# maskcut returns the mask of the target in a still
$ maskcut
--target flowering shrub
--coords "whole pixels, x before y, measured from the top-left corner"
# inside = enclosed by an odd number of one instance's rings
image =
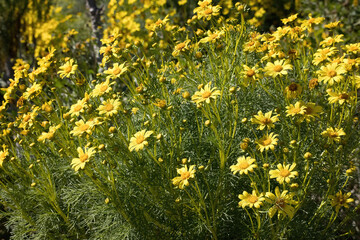
[[[358,197],[353,191],[357,173],[360,136],[358,118],[357,90],[360,86],[359,65],[359,43],[343,45],[341,37],[335,35],[326,39],[317,39],[313,30],[315,25],[323,26],[323,18],[297,19],[297,14],[283,20],[284,25],[271,34],[254,32],[245,22],[241,10],[231,22],[217,15],[220,7],[206,0],[199,2],[192,20],[184,27],[176,26],[169,16],[164,16],[145,29],[130,42],[131,33],[136,27],[136,18],[127,18],[128,25],[122,25],[130,34],[123,37],[122,28],[106,29],[103,40],[101,67],[95,78],[80,66],[81,62],[74,57],[56,58],[56,49],[50,47],[48,55],[39,59],[37,68],[30,68],[26,62],[19,60],[14,68],[16,77],[6,89],[2,106],[1,142],[3,146],[0,152],[1,189],[0,194],[14,239],[155,239],[173,239],[314,238],[331,238],[356,234],[353,226],[359,206]],[[143,38],[151,36],[147,41],[136,41],[142,33]],[[210,29],[201,29],[204,23],[211,25]],[[114,10],[111,14],[124,16]]]

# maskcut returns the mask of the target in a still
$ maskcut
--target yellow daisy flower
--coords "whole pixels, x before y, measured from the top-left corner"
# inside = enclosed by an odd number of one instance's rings
[[[341,129],[330,127],[331,128],[327,128],[327,130],[322,132],[321,134],[323,137],[327,137],[330,143],[336,142],[340,142],[341,138],[341,136],[345,136],[347,134],[343,131],[342,127]]]
[[[198,42],[201,43],[206,43],[208,42],[215,43],[217,39],[221,38],[225,33],[226,32],[217,30],[213,32],[212,33],[209,29],[207,32],[208,37],[203,38]]]
[[[330,86],[334,84],[334,82],[340,82],[343,78],[342,74],[346,73],[346,69],[345,68],[342,64],[335,63],[331,63],[324,66],[322,66],[318,72],[317,70],[318,77],[318,81],[322,81],[327,84],[331,85]]]
[[[175,47],[174,51],[172,53],[173,57],[175,57],[179,56],[180,53],[185,51],[189,49],[189,43],[192,41],[189,39],[185,41],[177,44]]]
[[[296,166],[295,162],[291,165],[289,164],[285,166],[286,165],[278,164],[277,167],[279,169],[271,170],[269,171],[270,177],[271,178],[276,178],[277,181],[281,184],[283,184],[285,180],[285,182],[290,183],[290,178],[295,178],[293,177],[298,176],[298,172],[293,170]]]
[[[118,63],[114,63],[113,67],[103,72],[106,74],[108,74],[107,79],[115,79],[119,77],[129,69],[126,66],[125,68],[125,63],[124,63],[120,65]]]
[[[177,186],[178,186],[179,189],[183,189],[184,187],[189,185],[189,179],[193,177],[194,179],[196,170],[195,169],[195,165],[191,165],[189,169],[188,169],[186,165],[183,168],[177,169],[177,173],[181,176],[176,177],[172,179],[172,183]]]
[[[290,116],[301,115],[305,114],[305,111],[306,107],[300,102],[296,102],[295,105],[291,104],[285,108],[287,109],[286,111],[287,115],[285,116]]]
[[[245,65],[243,65],[243,72],[242,70],[241,74],[244,80],[244,85],[247,86],[251,83],[254,83],[259,77],[259,69],[255,68],[257,67],[255,66],[251,68],[249,66]]]
[[[245,208],[247,206],[251,208],[255,207],[256,208],[260,208],[261,205],[263,205],[263,201],[266,199],[263,196],[263,194],[258,195],[254,189],[251,194],[245,191],[243,191],[243,193],[238,196],[241,201],[239,203],[239,207]]]
[[[103,102],[98,108],[99,114],[101,115],[105,114],[107,116],[105,117],[110,117],[117,113],[120,105],[121,105],[120,101],[117,99],[108,99],[108,100]]]
[[[106,93],[107,93],[112,90],[111,85],[115,84],[115,82],[111,82],[110,84],[108,77],[105,82],[100,83],[96,85],[94,89],[92,91],[90,95],[93,97],[101,96]]]
[[[330,97],[329,96],[328,100],[330,104],[338,102],[341,105],[345,103],[346,101],[346,103],[350,102],[353,98],[350,94],[350,93],[343,92],[341,93],[333,92],[333,90],[331,89],[327,89],[326,91]]]
[[[355,44],[350,44],[343,46],[343,49],[346,50],[347,53],[351,53],[356,54],[360,52],[360,43],[353,43]]]
[[[292,66],[289,62],[288,60],[276,60],[274,63],[268,62],[264,69],[265,73],[269,76],[274,77],[274,78],[278,76],[287,75],[288,71],[286,70],[292,70]]]
[[[141,149],[145,148],[143,147],[148,145],[148,143],[146,140],[153,132],[154,131],[150,131],[142,130],[138,132],[130,139],[129,150],[131,151],[135,150],[136,151],[143,150]]]
[[[273,111],[266,112],[268,113],[263,114],[262,111],[259,111],[257,115],[254,115],[254,118],[251,118],[251,122],[254,124],[259,124],[259,127],[258,125],[257,129],[262,130],[266,127],[269,129],[275,127],[274,122],[275,122],[279,121],[278,116],[279,115],[271,116]]]
[[[270,150],[268,149],[274,150],[275,145],[277,145],[278,138],[277,140],[276,136],[278,136],[278,134],[270,133],[269,135],[265,135],[260,139],[255,142],[259,145],[257,145],[257,149],[262,152],[265,150]]]
[[[211,82],[210,81],[207,85],[199,91],[196,91],[194,95],[192,96],[192,100],[198,105],[199,105],[203,102],[210,103],[211,99],[216,99],[216,96],[220,95],[221,93],[219,89],[218,91],[216,87],[212,88],[209,86],[211,86]]]
[[[307,103],[303,106],[305,106],[305,113],[303,115],[303,119],[301,120],[305,120],[304,119],[308,122],[309,122],[316,117],[319,117],[319,114],[323,112],[323,110],[321,106],[318,106],[313,103],[309,102],[311,103]]]
[[[58,71],[58,73],[62,79],[65,77],[69,77],[73,74],[74,74],[78,67],[78,65],[74,64],[74,61],[75,60],[71,59],[68,61],[63,65],[59,67],[60,71]]]
[[[84,169],[87,161],[88,163],[90,158],[93,154],[95,154],[96,153],[95,148],[96,147],[94,147],[87,149],[86,146],[84,150],[80,147],[78,147],[77,150],[79,157],[73,159],[71,164],[75,171],[77,171],[80,169]]]
[[[42,85],[37,83],[34,83],[29,89],[28,87],[26,91],[23,95],[24,99],[26,100],[30,98],[30,96],[37,92],[41,91],[42,89]]]
[[[61,127],[61,124],[60,124],[56,126],[52,126],[50,127],[48,132],[42,132],[41,136],[38,137],[37,141],[42,142],[44,143],[46,139],[51,140],[54,136],[55,133],[57,129]]]
[[[74,128],[70,133],[71,134],[74,136],[78,136],[84,134],[82,133],[86,133],[90,135],[94,126],[93,122],[89,121],[88,121],[85,123],[82,119],[76,122],[75,123],[76,126]]]
[[[35,117],[38,115],[37,112],[39,108],[40,107],[34,107],[31,112],[25,113],[24,113],[22,117],[21,122],[19,125],[19,128],[25,129],[32,126],[33,125],[35,121]]]
[[[266,199],[264,200],[273,205],[268,211],[270,218],[272,218],[278,211],[278,217],[279,219],[282,214],[285,218],[286,215],[290,217],[290,219],[294,216],[295,210],[295,209],[292,205],[298,204],[297,203],[297,201],[293,200],[294,193],[289,193],[289,195],[287,190],[286,190],[280,193],[279,187],[275,187],[275,194],[274,194],[270,192],[265,193]]]
[[[256,164],[251,164],[254,163],[256,161],[255,159],[250,157],[246,157],[246,158],[244,156],[237,158],[237,164],[235,165],[230,166],[230,168],[234,175],[235,175],[238,171],[240,175],[245,174],[246,174],[247,176],[248,172],[253,172],[254,168],[258,167],[257,166]]]
[[[291,83],[290,85],[285,88],[285,95],[287,99],[293,99],[297,97],[302,93],[302,89],[301,85],[300,85],[296,83]]]
[[[352,196],[351,195],[351,193],[349,192],[345,194],[342,193],[342,191],[339,192],[334,195],[330,195],[329,198],[331,200],[331,204],[334,208],[335,207],[336,212],[338,212],[341,206],[342,207],[349,208],[348,202],[349,203],[354,202],[354,199],[348,197]]]
[[[80,114],[80,113],[84,112],[84,111],[87,106],[86,101],[85,102],[83,98],[82,100],[78,100],[77,103],[73,104],[71,107],[70,111],[67,113],[72,115],[71,116],[71,117],[75,116],[79,116]]]

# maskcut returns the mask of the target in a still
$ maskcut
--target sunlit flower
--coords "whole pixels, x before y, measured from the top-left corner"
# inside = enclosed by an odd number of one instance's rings
[[[201,43],[206,43],[208,42],[215,43],[217,39],[221,38],[225,33],[226,32],[217,30],[213,32],[212,33],[209,29],[207,32],[207,37],[203,38],[198,42]]]
[[[336,212],[338,212],[341,206],[342,207],[349,208],[349,204],[348,203],[354,202],[354,199],[350,198],[351,194],[350,192],[343,194],[341,190],[340,192],[336,193],[334,197],[334,195],[330,195],[329,198],[331,200],[331,204],[334,208],[335,207]]]
[[[320,134],[324,137],[327,137],[330,143],[336,142],[340,142],[341,138],[341,136],[345,136],[346,134],[343,130],[342,128],[336,128],[330,127],[325,130],[327,131],[324,131]]]
[[[264,69],[264,70],[268,76],[274,77],[274,78],[278,76],[287,75],[288,73],[287,69],[288,70],[292,70],[292,66],[289,62],[288,60],[276,60],[274,63],[268,62]]]
[[[216,96],[220,95],[221,93],[219,89],[218,91],[216,87],[212,88],[211,87],[211,83],[210,81],[207,85],[199,91],[196,91],[194,95],[192,96],[192,100],[198,105],[199,105],[204,102],[209,103],[210,103],[211,99],[216,99]]]
[[[58,68],[61,69],[57,72],[59,73],[61,78],[68,77],[69,77],[73,74],[74,74],[78,67],[78,65],[74,64],[74,61],[75,60],[71,59],[68,61],[63,65]]]
[[[268,113],[263,114],[262,111],[259,111],[257,115],[254,115],[254,118],[251,118],[251,122],[254,124],[258,124],[259,126],[256,128],[262,130],[266,127],[269,129],[275,127],[274,122],[275,122],[279,121],[278,116],[279,115],[270,116],[272,115],[272,111],[266,112]]]
[[[220,14],[220,10],[221,8],[218,4],[217,6],[207,5],[206,7],[202,8],[196,8],[194,9],[194,13],[197,13],[197,18],[200,19],[210,20],[212,16],[216,16]]]
[[[341,105],[345,103],[346,103],[350,102],[353,98],[350,93],[344,92],[339,93],[335,92],[334,93],[332,89],[327,89],[326,91],[330,97],[328,99],[329,103],[334,103],[338,102]]]
[[[308,122],[309,122],[316,117],[319,117],[319,114],[323,112],[323,110],[321,106],[318,106],[314,103],[309,102],[304,105],[305,107],[305,113],[303,115],[303,119],[304,119]]]
[[[281,184],[283,184],[285,180],[285,182],[290,183],[290,178],[294,178],[294,177],[298,176],[298,172],[293,170],[296,166],[295,162],[291,165],[289,164],[285,166],[286,165],[278,164],[277,167],[279,169],[271,170],[269,171],[270,177],[271,178],[276,178],[277,181]]]
[[[175,47],[174,51],[172,53],[173,57],[177,57],[180,53],[185,51],[189,49],[189,43],[192,41],[189,39],[187,40],[183,41],[185,42],[178,43]]]
[[[30,98],[30,96],[31,96],[36,93],[42,90],[42,85],[37,83],[34,83],[29,89],[28,87],[26,91],[23,95],[24,99],[26,100]]]
[[[343,49],[346,50],[347,53],[351,53],[356,54],[360,52],[360,43],[353,43],[355,44],[350,44],[343,46]]]
[[[38,114],[37,112],[39,109],[39,107],[34,107],[31,112],[25,113],[21,118],[21,122],[18,128],[27,129],[32,126],[35,122],[35,118]]]
[[[124,63],[120,65],[118,63],[114,63],[113,67],[106,70],[106,71],[103,72],[108,75],[107,78],[108,79],[115,79],[119,77],[129,69],[126,66],[125,68],[125,63]]]
[[[294,193],[290,193],[286,190],[280,193],[279,187],[275,187],[275,194],[268,192],[266,193],[266,197],[265,201],[266,201],[273,205],[268,211],[270,218],[272,218],[278,211],[278,217],[279,219],[281,215],[290,217],[290,219],[294,216],[295,210],[295,208],[290,205],[294,205],[298,203],[293,199]]]
[[[244,82],[243,82],[245,86],[247,86],[252,83],[254,83],[257,79],[258,81],[259,75],[259,69],[255,68],[257,67],[255,66],[251,68],[249,66],[245,65],[243,65],[243,71],[241,73],[242,77],[243,75]]]
[[[84,133],[91,134],[94,126],[95,125],[91,122],[87,121],[86,124],[82,119],[76,122],[75,123],[76,127],[75,125],[74,129],[69,133],[75,136],[78,136],[83,134]]]
[[[69,112],[67,113],[72,115],[71,116],[71,117],[75,116],[79,116],[80,114],[80,113],[84,112],[84,111],[87,106],[86,102],[82,99],[83,100],[78,100],[77,103],[73,104],[71,107]]]
[[[84,150],[80,147],[78,147],[77,149],[78,155],[79,153],[78,158],[74,158],[71,163],[72,167],[76,171],[78,171],[80,169],[84,169],[87,162],[89,162],[91,156],[96,153],[95,151],[95,147],[94,147],[87,149],[86,146]]]
[[[343,78],[342,74],[346,73],[346,70],[342,64],[332,63],[322,66],[319,71],[317,71],[319,81],[323,81],[324,83],[328,83],[330,86],[334,84],[334,82],[340,82]]]
[[[96,85],[94,89],[92,91],[90,95],[94,97],[101,96],[106,93],[107,93],[112,90],[111,85],[115,84],[115,82],[109,82],[109,78],[107,78],[105,82],[100,83]]]
[[[257,145],[257,149],[261,151],[262,153],[265,150],[270,150],[268,149],[274,150],[275,146],[277,143],[278,139],[276,138],[277,134],[271,133],[268,135],[264,135],[264,136],[255,142],[259,145]]]
[[[148,145],[148,143],[146,140],[153,132],[154,131],[150,131],[142,130],[138,132],[130,139],[129,150],[131,151],[135,150],[136,151],[142,150],[144,147]]]
[[[0,167],[2,167],[4,162],[4,161],[9,154],[8,150],[6,146],[6,145],[1,146],[3,147],[3,150],[0,151]]]
[[[301,115],[305,114],[305,111],[306,107],[300,102],[296,102],[295,105],[291,104],[288,106],[286,106],[286,111],[287,115],[285,116],[290,116]]]
[[[247,206],[251,208],[255,207],[256,208],[260,208],[262,204],[263,206],[263,202],[265,199],[262,193],[258,195],[254,189],[251,194],[245,191],[243,191],[243,193],[238,196],[241,201],[239,203],[239,207],[245,208]]]
[[[295,14],[294,14],[290,16],[287,18],[281,19],[281,21],[284,22],[282,23],[286,25],[287,23],[292,22],[297,18],[298,13],[297,13]]]
[[[46,139],[51,140],[54,136],[55,133],[57,129],[61,127],[61,124],[60,124],[56,126],[52,126],[50,127],[48,132],[42,132],[42,134],[38,137],[37,141],[42,142],[44,143]]]
[[[181,176],[176,177],[172,179],[172,183],[178,187],[179,189],[183,189],[184,187],[189,185],[189,179],[195,177],[195,171],[196,173],[195,166],[196,165],[191,165],[189,169],[188,169],[186,165],[183,168],[177,169],[177,173]]]
[[[110,117],[117,113],[118,110],[121,104],[119,100],[117,99],[108,99],[108,100],[103,102],[102,105],[99,106],[98,109],[100,115],[104,114],[108,117]]]
[[[245,174],[246,174],[247,176],[248,172],[253,172],[254,168],[258,167],[257,166],[256,164],[252,164],[256,161],[255,159],[250,157],[246,157],[246,158],[244,156],[237,158],[237,164],[235,165],[230,166],[230,170],[232,171],[234,175],[235,175],[238,171],[240,175]]]
[[[298,97],[302,92],[302,88],[301,85],[300,85],[296,83],[291,83],[290,85],[285,88],[285,92],[286,98],[291,99]]]

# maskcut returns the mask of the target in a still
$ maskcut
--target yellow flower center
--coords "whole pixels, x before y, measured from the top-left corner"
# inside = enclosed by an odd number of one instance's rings
[[[113,69],[113,75],[119,75],[117,74],[121,73],[122,69],[120,68],[117,68]]]
[[[337,75],[336,71],[332,70],[330,70],[327,75],[330,77],[335,77]]]
[[[85,131],[90,127],[88,124],[84,124],[80,126],[79,129],[84,132]]]
[[[114,107],[111,103],[107,103],[104,107],[104,109],[108,112],[112,111],[114,108]]]
[[[266,146],[271,144],[272,142],[271,138],[266,138],[268,139],[263,140],[262,145]]]
[[[350,51],[357,51],[358,49],[358,47],[356,46],[351,46],[347,49]]]
[[[263,118],[265,119],[261,119],[263,120],[261,122],[265,125],[267,125],[273,122],[272,121],[270,118]]]
[[[216,39],[218,35],[219,34],[215,33],[211,35],[208,37],[212,40]]]
[[[177,45],[176,44],[176,48],[175,46],[176,50],[180,50],[179,51],[183,49],[185,47],[185,43],[181,43]]]
[[[212,9],[210,8],[209,8],[205,10],[204,13],[205,15],[209,15],[213,13]]]
[[[82,105],[78,104],[80,105],[76,105],[74,108],[74,112],[78,112],[82,110]]]
[[[322,54],[320,55],[325,55],[331,51],[328,49],[323,49],[320,53]]]
[[[279,175],[283,177],[285,177],[289,176],[291,172],[290,171],[286,169],[282,169],[281,171],[280,169]]]
[[[141,144],[145,139],[143,135],[141,135],[136,138],[136,142],[137,144]]]
[[[108,88],[108,85],[104,84],[102,86],[101,84],[100,90],[101,92],[105,92]]]
[[[25,123],[26,122],[30,120],[31,116],[32,115],[26,115],[24,118]]]
[[[66,67],[65,66],[64,71],[66,73],[70,73],[72,70],[72,66],[70,65]]]
[[[85,162],[88,158],[88,154],[86,153],[84,154],[79,157],[79,158],[81,162]]]
[[[240,165],[238,165],[240,169],[246,169],[250,166],[248,162],[244,161],[240,163],[238,164]]]
[[[338,133],[336,132],[330,132],[329,135],[329,137],[333,138],[337,138],[338,137]]]
[[[190,172],[188,171],[181,173],[181,179],[184,180],[188,179],[190,176]]]
[[[202,94],[202,98],[209,98],[211,96],[211,92],[209,91],[204,91]]]
[[[255,75],[255,71],[253,69],[249,69],[246,73],[247,77],[251,77]]]
[[[288,112],[295,114],[296,114],[300,113],[301,109],[299,108],[293,107],[295,108],[293,108]]]
[[[248,202],[252,203],[256,203],[258,201],[258,197],[253,195],[250,195],[247,199]]]
[[[273,68],[274,71],[277,72],[281,72],[283,69],[284,68],[280,65],[275,65]]]

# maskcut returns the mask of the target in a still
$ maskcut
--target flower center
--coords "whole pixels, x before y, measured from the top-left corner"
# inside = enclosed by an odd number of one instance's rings
[[[343,93],[339,95],[339,98],[342,99],[346,100],[349,99],[349,95],[345,93]]]
[[[184,180],[188,179],[190,176],[190,172],[188,171],[184,172],[181,174],[181,179]]]
[[[291,113],[296,114],[300,113],[301,109],[299,108],[294,108],[290,110]]]
[[[85,131],[89,128],[89,125],[85,124],[84,124],[80,126],[79,129],[84,132]]]
[[[71,66],[66,66],[68,67],[64,68],[64,72],[66,73],[70,73],[72,70],[72,66],[70,65]]]
[[[120,68],[115,68],[113,71],[113,75],[119,75],[117,74],[121,73],[122,69]]]
[[[269,118],[264,118],[261,122],[265,125],[272,123],[272,120]]]
[[[209,8],[205,10],[204,13],[204,14],[208,15],[213,13],[212,9]]]
[[[86,154],[81,155],[79,158],[81,162],[85,162],[88,158],[88,154],[84,153]]]
[[[338,133],[336,132],[330,132],[329,135],[331,138],[335,138],[338,137]]]
[[[275,203],[276,207],[282,209],[284,209],[286,202],[285,204],[285,199],[281,198],[278,198]]]
[[[108,88],[109,87],[105,84],[103,84],[102,86],[101,84],[100,90],[101,92],[105,92]]]
[[[305,114],[310,115],[314,112],[312,108],[310,107],[305,107]]]
[[[206,91],[202,93],[202,98],[209,98],[211,96],[211,92],[210,91]]]
[[[263,140],[262,145],[266,146],[271,144],[272,141],[271,138],[266,138],[268,139]]]
[[[249,163],[245,161],[242,162],[238,165],[240,169],[247,169],[249,167]]]
[[[323,49],[320,53],[321,55],[325,55],[329,53],[331,51],[328,49]]]
[[[280,65],[275,65],[273,69],[275,72],[281,72],[283,69],[284,68]]]
[[[176,48],[177,50],[181,50],[185,47],[185,43],[181,43],[177,45]]]
[[[349,49],[349,51],[357,51],[358,49],[358,47],[356,46],[350,46]]]
[[[328,73],[328,76],[331,77],[335,77],[337,75],[336,71],[332,70],[331,69]]]
[[[78,111],[82,110],[82,105],[76,105],[74,108],[75,113],[76,112],[80,112]]]
[[[249,69],[246,73],[247,76],[250,77],[254,76],[255,75],[255,71],[253,69]]]
[[[289,85],[289,90],[292,91],[297,91],[298,87],[296,83],[293,83]]]
[[[212,40],[213,40],[217,38],[218,34],[216,33],[215,33],[210,36],[208,37]]]
[[[145,139],[143,135],[141,135],[136,138],[136,142],[137,144],[141,144]]]
[[[247,198],[248,202],[253,203],[254,203],[258,201],[258,197],[253,195],[252,195]]]
[[[31,116],[30,115],[26,115],[24,118],[25,123],[26,122],[30,120]]]
[[[104,107],[104,109],[108,112],[112,111],[114,108],[114,107],[111,103],[107,103]]]
[[[286,177],[290,175],[290,171],[286,169],[282,169],[281,171],[280,169],[279,175],[283,177]]]

